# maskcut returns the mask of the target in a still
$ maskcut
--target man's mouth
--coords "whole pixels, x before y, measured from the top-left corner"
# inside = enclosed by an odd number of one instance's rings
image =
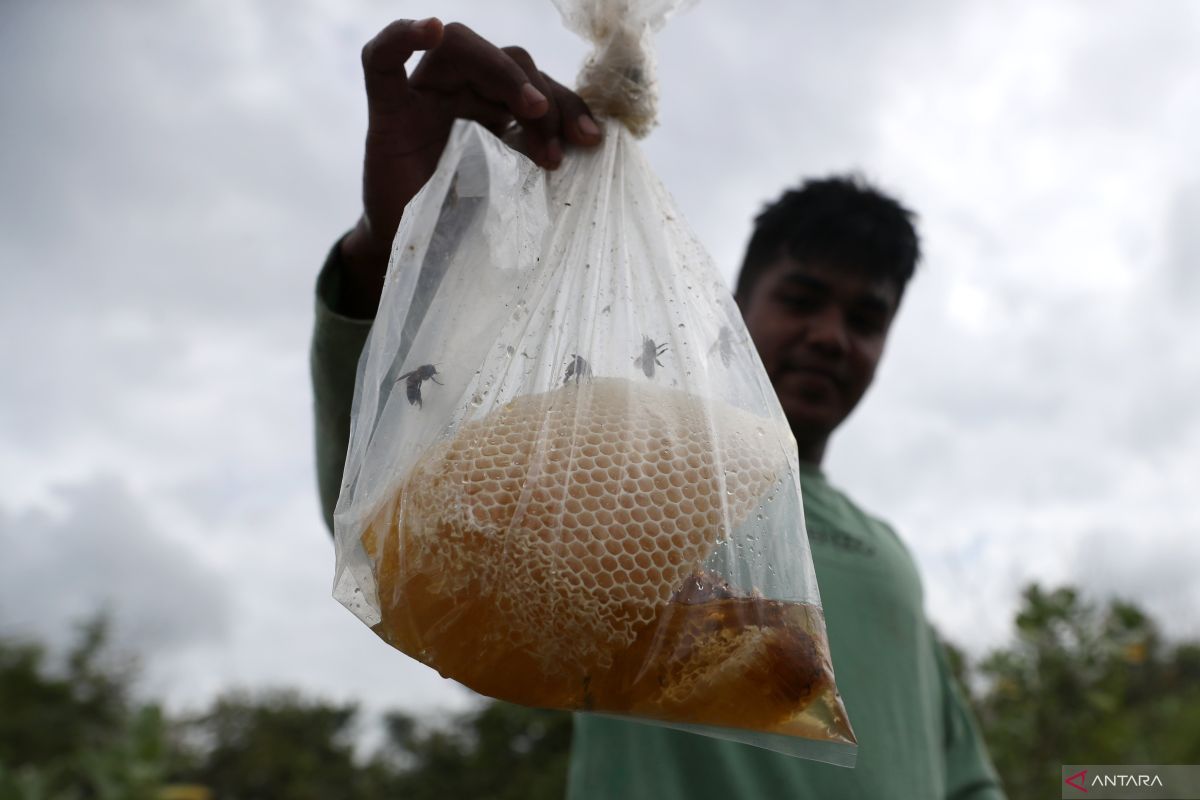
[[[810,378],[823,379],[836,386],[841,386],[841,378],[835,370],[823,366],[791,361],[786,361],[781,365],[780,376],[793,375]]]

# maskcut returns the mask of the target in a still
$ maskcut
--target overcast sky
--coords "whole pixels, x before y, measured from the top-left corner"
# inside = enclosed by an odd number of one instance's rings
[[[383,644],[329,596],[334,556],[318,512],[313,471],[307,355],[314,277],[329,246],[355,220],[365,114],[358,61],[360,46],[393,17],[459,19],[500,44],[523,44],[547,71],[570,84],[585,51],[547,0],[418,3],[333,0],[178,0],[168,3],[5,2],[0,10],[0,458],[0,635],[28,634],[59,643],[91,609],[110,609],[123,642],[143,656],[148,691],[193,707],[223,688],[283,685],[415,711],[462,707],[469,695]],[[1006,0],[1002,2],[703,2],[660,33],[661,125],[644,143],[652,163],[728,279],[732,279],[755,210],[800,177],[857,168],[919,211],[927,256],[908,294],[875,388],[831,447],[830,478],[898,528],[921,564],[930,616],[948,637],[978,653],[1005,641],[1020,587],[1033,580],[1119,594],[1147,606],[1175,635],[1200,635],[1200,164],[1200,5],[1190,0]]]

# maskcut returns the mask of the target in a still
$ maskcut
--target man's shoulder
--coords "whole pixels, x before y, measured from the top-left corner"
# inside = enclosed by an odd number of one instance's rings
[[[811,529],[838,530],[868,536],[873,539],[882,538],[903,544],[894,527],[881,516],[865,508],[840,488],[821,475],[802,483],[802,491],[806,521]]]
[[[874,586],[891,585],[904,597],[919,600],[923,594],[917,564],[912,552],[892,524],[877,514],[867,510],[842,490],[823,480],[810,480],[808,485],[803,484],[806,531],[818,576],[843,583],[849,580],[869,580]]]

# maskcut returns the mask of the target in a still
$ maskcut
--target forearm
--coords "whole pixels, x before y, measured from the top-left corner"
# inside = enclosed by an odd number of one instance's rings
[[[429,163],[413,162],[422,149],[436,150],[428,145],[413,153],[399,154],[390,151],[386,143],[387,137],[369,130],[364,166],[363,193],[364,211],[355,226],[338,244],[341,281],[338,311],[354,319],[370,319],[375,316],[381,296],[392,243],[403,211],[432,174],[430,164],[435,163],[441,151],[444,135],[434,142],[437,151],[428,154]]]
[[[349,281],[341,251],[345,238],[331,250],[317,281],[314,326],[310,350],[310,371],[314,400],[314,429],[318,485],[324,519],[332,532],[332,516],[340,490],[349,435],[350,417],[358,359],[370,331],[374,309],[378,304],[377,294],[370,314],[361,313],[363,297],[354,295],[357,290]]]
[[[377,312],[384,282],[389,254],[389,246],[378,242],[371,231],[369,223],[365,217],[336,245],[339,257],[337,266],[340,277],[340,288],[337,311],[352,319],[373,319]]]
[[[539,165],[552,170],[562,161],[565,145],[590,147],[600,143],[601,130],[581,98],[540,71],[528,53],[519,48],[498,48],[464,25],[430,20],[397,20],[380,31],[361,51],[368,117],[363,168],[363,210],[359,222],[332,250],[318,282],[316,318],[310,356],[315,405],[316,458],[325,521],[331,525],[345,462],[357,362],[380,303],[392,242],[404,210],[436,169],[455,119],[470,119],[498,134],[515,122],[520,131],[525,153]],[[410,74],[406,64],[417,51],[424,51],[420,62]]]

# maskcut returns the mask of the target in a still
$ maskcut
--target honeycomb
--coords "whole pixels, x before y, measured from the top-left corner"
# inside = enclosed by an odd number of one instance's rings
[[[645,630],[634,645],[618,656],[618,662],[606,677],[601,692],[632,713],[663,719],[785,732],[815,699],[836,693],[820,613],[804,605],[755,597],[711,598],[696,603],[676,602],[666,608],[652,630]]]
[[[731,529],[745,519],[786,465],[770,421],[723,404],[678,391],[618,378],[598,378],[517,399],[480,419],[462,424],[454,435],[423,453],[362,539],[374,556],[382,620],[377,630],[388,642],[476,690],[512,701],[545,706],[588,707],[590,681],[646,628]]]

